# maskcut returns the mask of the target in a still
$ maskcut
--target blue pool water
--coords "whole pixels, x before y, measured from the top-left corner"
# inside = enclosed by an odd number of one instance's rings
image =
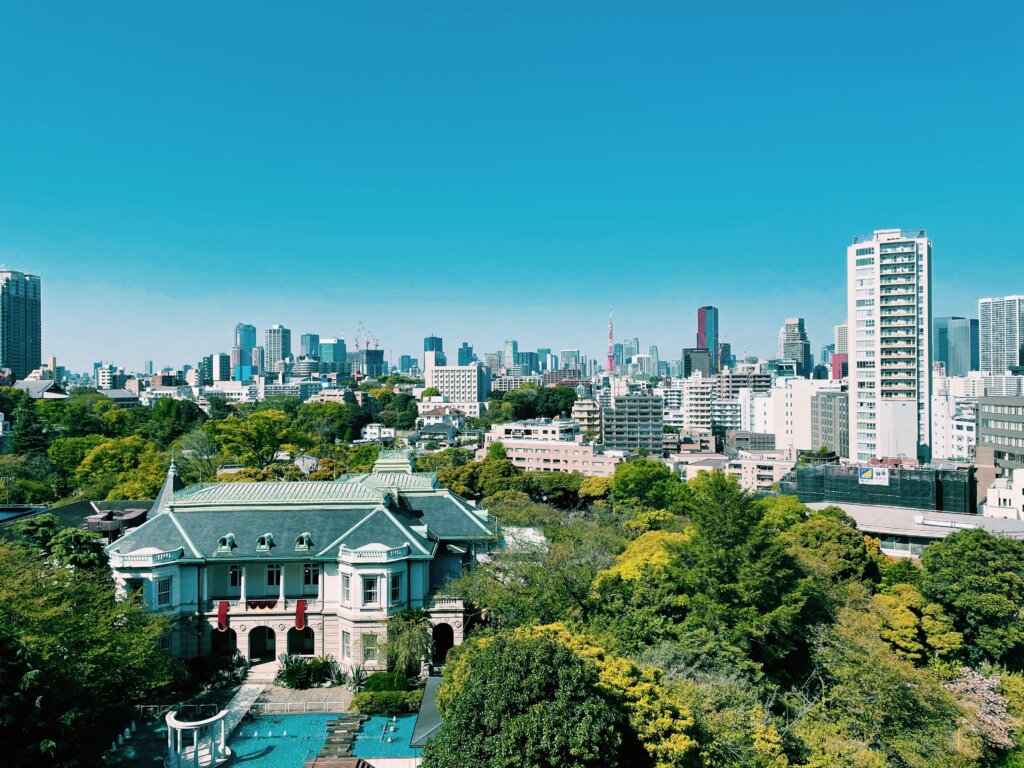
[[[355,757],[419,757],[423,750],[411,747],[410,743],[416,718],[415,715],[397,716],[393,723],[391,717],[373,716],[365,722],[356,737],[352,752]],[[385,732],[385,728],[394,729]]]
[[[264,716],[253,719],[247,718],[237,728],[228,743],[234,753],[231,764],[251,768],[302,768],[305,760],[316,757],[324,746],[327,736],[326,723],[338,715],[288,715],[284,716]]]

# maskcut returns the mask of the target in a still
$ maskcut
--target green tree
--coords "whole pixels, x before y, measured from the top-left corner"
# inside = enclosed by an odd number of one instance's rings
[[[94,448],[104,442],[104,436],[97,434],[92,434],[81,437],[64,437],[56,439],[49,447],[47,453],[52,463],[69,475],[73,475],[87,454]]]
[[[459,676],[446,676],[443,695],[439,697],[443,724],[435,737],[428,741],[422,758],[425,768],[462,768],[466,766],[578,768],[630,765],[623,753],[628,725],[622,711],[600,685],[597,669],[560,643],[547,637],[515,638],[499,635],[465,649],[466,660],[459,668]]]
[[[18,521],[12,525],[12,530],[18,535],[28,540],[41,550],[49,553],[49,544],[51,540],[62,528],[58,517],[51,513],[40,513]]]
[[[927,600],[937,603],[952,617],[954,629],[962,634],[968,661],[977,663],[987,659],[1006,664],[1015,670],[1024,667],[1024,615],[1019,608],[1024,602],[1024,541],[994,535],[978,528],[957,531],[925,548],[922,558],[921,592]]]
[[[49,542],[48,548],[52,553],[55,560],[62,565],[70,566],[87,569],[96,569],[105,573],[108,566],[108,560],[101,537],[96,533],[75,528],[65,528],[52,537]]]
[[[120,438],[111,438],[96,446],[86,454],[75,473],[75,482],[86,494],[95,498],[122,499],[150,499],[156,496],[166,473],[167,457],[156,445],[136,436]]]
[[[15,414],[13,434],[11,444],[12,451],[19,454],[45,453],[48,446],[48,439],[46,427],[35,406],[34,401],[26,400],[21,403]]]
[[[431,397],[436,397],[441,395],[440,390],[436,387],[426,387],[422,392],[420,396],[421,400]]]
[[[499,442],[494,442],[487,448],[486,455],[486,460],[497,461],[506,461],[509,459],[503,443]]]
[[[389,618],[387,625],[387,637],[385,649],[391,670],[406,676],[411,676],[419,673],[421,661],[429,656],[432,644],[432,626],[428,616],[422,609],[408,609],[400,612]]]
[[[214,437],[226,453],[235,457],[247,466],[259,469],[265,469],[276,460],[276,456],[286,445],[302,441],[301,435],[288,427],[286,411],[275,409],[262,409],[253,412],[244,417],[234,415],[222,421],[211,422]]]
[[[170,682],[175,663],[157,648],[157,639],[167,631],[167,620],[132,601],[117,602],[112,581],[105,569],[62,568],[30,548],[0,543],[0,634],[5,632],[30,651],[31,659],[20,669],[38,670],[44,697],[37,707],[23,714],[32,718],[38,729],[25,732],[40,741],[20,743],[17,755],[47,754],[45,759],[29,759],[26,764],[67,767],[100,764],[100,754],[133,718],[132,708],[141,698]],[[15,691],[0,685],[0,702]],[[7,727],[0,727],[1,739],[11,732]],[[5,759],[15,763],[15,752],[5,755]],[[53,692],[47,702],[46,690]]]
[[[686,485],[662,462],[650,459],[639,459],[634,461],[621,463],[616,467],[611,486],[611,495],[615,502],[632,506],[656,509],[666,509],[677,513],[685,511],[691,493]]]

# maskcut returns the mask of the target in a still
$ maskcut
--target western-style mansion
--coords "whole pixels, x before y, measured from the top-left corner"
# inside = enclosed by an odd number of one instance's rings
[[[123,595],[139,591],[146,607],[170,616],[172,631],[161,640],[168,652],[182,658],[237,651],[251,660],[270,658],[284,652],[307,655],[330,654],[344,667],[382,667],[387,618],[407,608],[423,608],[432,622],[436,662],[442,662],[448,650],[463,639],[467,617],[462,601],[438,594],[437,589],[498,544],[496,520],[483,509],[438,485],[435,475],[415,472],[405,451],[383,452],[370,473],[344,476],[332,481],[209,483],[182,488],[173,465],[146,522],[106,547],[116,582]]]

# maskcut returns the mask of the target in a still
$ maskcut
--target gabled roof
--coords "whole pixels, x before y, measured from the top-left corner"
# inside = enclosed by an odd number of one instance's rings
[[[354,502],[372,504],[383,502],[384,496],[382,492],[361,483],[307,480],[294,482],[244,482],[210,483],[190,487],[175,494],[171,505],[175,510],[187,508],[240,505],[275,506],[300,506],[348,503]]]

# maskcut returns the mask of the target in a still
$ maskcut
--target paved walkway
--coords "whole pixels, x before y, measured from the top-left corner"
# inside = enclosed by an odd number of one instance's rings
[[[226,736],[229,736],[245,716],[264,690],[264,685],[260,683],[246,683],[240,689],[236,695],[226,707],[228,713],[225,717],[225,724]]]
[[[317,688],[302,690],[294,690],[271,685],[266,687],[256,704],[256,708],[268,714],[305,713],[346,713],[349,709],[354,695],[343,687]]]

